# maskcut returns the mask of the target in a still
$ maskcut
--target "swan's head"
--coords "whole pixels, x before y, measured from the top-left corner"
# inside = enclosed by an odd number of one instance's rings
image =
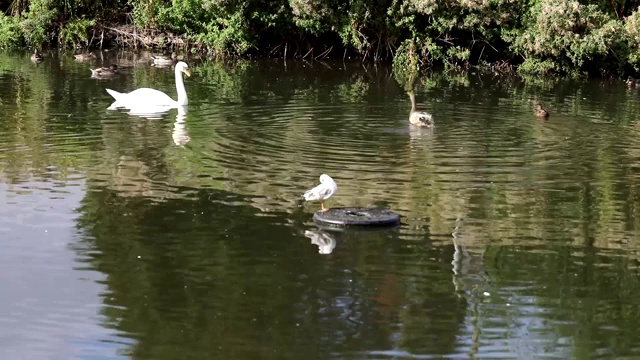
[[[190,76],[191,74],[190,70],[189,70],[188,66],[185,62],[179,61],[175,66],[176,71],[179,71],[184,73],[185,75]]]
[[[320,177],[320,183],[325,184],[334,183],[334,181],[330,176],[326,174],[322,174]]]

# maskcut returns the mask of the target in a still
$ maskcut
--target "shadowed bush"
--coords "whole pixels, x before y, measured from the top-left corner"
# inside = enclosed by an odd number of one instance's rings
[[[153,34],[145,45],[161,47],[189,43],[194,51],[203,51],[222,56],[245,56],[262,55],[296,57],[355,56],[376,61],[385,59],[394,61],[394,71],[399,72],[439,65],[455,68],[502,63],[518,67],[520,72],[537,74],[614,75],[633,74],[640,69],[640,25],[638,11],[639,1],[594,1],[590,2],[546,0],[354,0],[343,1],[299,0],[246,1],[234,0],[99,0],[15,0],[6,10],[10,15],[0,16],[0,47],[57,45],[90,46],[89,35],[91,31],[118,28],[120,33]],[[173,43],[169,38],[182,40]]]

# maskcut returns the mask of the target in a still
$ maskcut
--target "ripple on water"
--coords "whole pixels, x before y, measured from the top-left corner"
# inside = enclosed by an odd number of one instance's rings
[[[253,358],[273,356],[272,338],[293,339],[284,357],[303,354],[311,348],[330,353],[332,358],[447,357],[525,358],[533,354],[568,359],[586,343],[588,352],[610,354],[613,335],[635,342],[634,307],[637,263],[634,203],[640,143],[632,120],[627,127],[596,120],[603,102],[575,115],[558,103],[563,112],[544,122],[534,118],[520,86],[495,91],[494,85],[430,84],[428,89],[418,87],[420,106],[435,114],[437,128],[421,132],[407,125],[408,99],[395,84],[378,82],[374,73],[360,80],[370,93],[339,95],[350,87],[329,82],[269,90],[237,87],[237,80],[261,86],[241,71],[228,74],[232,90],[204,82],[187,115],[172,110],[153,120],[121,111],[104,113],[108,95],[89,86],[86,96],[96,102],[72,99],[61,106],[32,99],[29,104],[71,108],[74,116],[31,114],[30,131],[9,131],[0,141],[0,166],[4,169],[0,200],[0,279],[12,289],[1,297],[0,355],[5,348],[34,351],[32,358],[47,357],[47,350],[73,345],[74,354],[60,357],[132,354],[145,359],[154,351],[178,351],[187,345],[194,354],[214,343],[214,352],[242,348]],[[330,173],[341,189],[328,206],[381,206],[403,214],[403,225],[396,230],[334,232],[324,238],[310,219],[319,204],[302,204],[300,194],[317,183],[320,173]],[[160,325],[185,334],[166,338],[153,331]],[[198,343],[202,328],[206,334],[226,333]],[[540,97],[558,99],[543,88]],[[242,101],[224,99],[243,92]],[[266,334],[255,346],[256,331]],[[87,275],[93,268],[108,275]],[[627,354],[638,349],[627,345]]]
[[[576,177],[583,167],[575,160],[576,147],[585,145],[583,140],[576,145],[575,121],[563,119],[545,122],[535,119],[527,109],[524,114],[520,104],[508,104],[507,111],[493,112],[482,106],[457,106],[455,116],[450,116],[451,108],[440,112],[438,125],[434,133],[413,137],[407,128],[404,116],[394,119],[384,114],[364,116],[359,104],[333,104],[314,107],[300,106],[293,102],[244,109],[258,120],[254,122],[241,117],[242,111],[237,109],[228,112],[236,114],[217,124],[210,122],[199,123],[202,128],[215,128],[215,134],[209,148],[221,156],[210,159],[229,170],[225,180],[235,191],[254,194],[269,193],[270,197],[253,196],[254,205],[265,211],[281,208],[291,208],[302,191],[315,184],[317,176],[324,171],[338,180],[340,191],[330,202],[334,206],[347,205],[370,206],[376,204],[394,207],[421,231],[430,223],[436,233],[449,234],[453,226],[449,220],[460,216],[463,209],[483,209],[484,203],[473,199],[503,194],[505,202],[493,202],[497,213],[527,222],[516,226],[518,235],[511,234],[508,238],[523,236],[542,241],[545,236],[564,237],[568,227],[559,228],[554,222],[559,216],[572,221],[576,216],[569,214],[545,214],[539,199],[552,196],[568,204],[575,201]],[[530,234],[548,224],[546,234]],[[500,229],[514,229],[507,219]],[[591,140],[602,141],[609,136],[605,133]],[[469,220],[485,215],[465,214]],[[582,156],[590,156],[589,143]]]
[[[444,116],[443,126],[455,139],[442,138],[441,142],[437,132],[416,139],[408,129],[405,118],[394,119],[377,111],[363,119],[367,106],[344,103],[321,104],[317,106],[299,105],[295,101],[280,104],[276,101],[244,106],[226,104],[222,110],[211,107],[196,109],[189,126],[190,131],[208,131],[210,135],[201,154],[204,166],[212,171],[222,170],[222,174],[208,177],[226,183],[230,190],[256,195],[251,197],[256,205],[262,209],[291,208],[305,189],[314,185],[319,173],[328,172],[340,181],[340,194],[331,200],[337,205],[358,203],[362,205],[384,202],[393,203],[401,200],[408,205],[398,206],[400,212],[415,212],[416,202],[420,209],[426,209],[428,198],[414,195],[417,189],[423,188],[427,194],[432,187],[442,187],[457,183],[458,188],[478,186],[485,188],[493,183],[512,183],[508,180],[487,180],[487,175],[507,175],[518,171],[522,161],[514,161],[499,168],[494,166],[506,157],[518,157],[517,147],[508,147],[490,156],[470,156],[464,152],[452,152],[452,144],[462,144],[457,150],[464,149],[464,142],[472,143],[474,139],[469,137],[469,131],[449,129]],[[483,119],[476,106],[466,109],[473,119]],[[131,191],[144,184],[145,180],[141,180],[125,189]],[[478,162],[484,163],[483,167],[477,167]],[[141,192],[148,195],[153,192]]]
[[[214,130],[205,151],[208,160],[216,163],[228,170],[227,178],[232,179],[235,190],[252,193],[259,192],[258,187],[278,192],[276,196],[284,200],[280,207],[289,207],[307,187],[314,186],[320,173],[328,173],[340,180],[341,193],[347,194],[350,188],[358,188],[363,191],[362,185],[368,182],[381,183],[385,181],[393,183],[404,183],[391,171],[391,167],[405,162],[402,147],[388,146],[379,136],[395,139],[397,135],[388,133],[389,124],[385,124],[381,119],[373,119],[374,125],[366,126],[367,132],[356,125],[363,122],[357,115],[345,115],[340,117],[323,115],[323,109],[299,109],[294,106],[286,107],[281,106],[251,112],[252,116],[261,119],[255,122],[244,120],[240,117],[222,122],[201,123],[197,125]],[[348,112],[340,109],[337,105],[333,105],[331,111]],[[381,187],[369,187],[366,192],[375,192]]]

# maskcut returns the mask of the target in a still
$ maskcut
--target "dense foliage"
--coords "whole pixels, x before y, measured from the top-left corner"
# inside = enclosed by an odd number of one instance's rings
[[[5,15],[0,14],[0,47],[39,46],[50,44],[85,46],[96,43],[93,39],[106,33],[114,36],[114,28],[121,26],[119,33],[149,34],[147,46],[166,46],[180,44],[196,50],[222,55],[248,55],[261,54],[292,57],[358,56],[367,59],[393,59],[397,69],[422,68],[438,63],[452,68],[472,65],[505,64],[516,65],[522,73],[562,73],[610,75],[632,74],[640,70],[640,1],[477,0],[270,0],[112,0],[14,0],[0,3]]]

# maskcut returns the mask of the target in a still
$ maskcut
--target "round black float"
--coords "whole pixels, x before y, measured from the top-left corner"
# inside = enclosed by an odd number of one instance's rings
[[[346,208],[332,208],[325,211],[318,211],[314,214],[313,218],[317,223],[322,224],[336,226],[394,226],[400,224],[400,216],[396,213],[390,210],[379,208],[363,208],[350,207]]]

